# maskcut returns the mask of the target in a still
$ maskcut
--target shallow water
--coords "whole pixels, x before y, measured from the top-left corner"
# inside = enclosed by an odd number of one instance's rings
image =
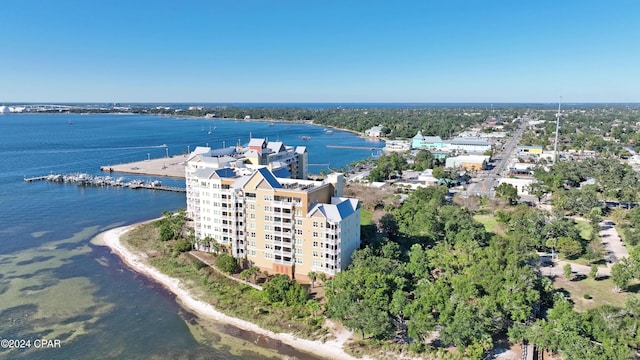
[[[310,162],[338,167],[371,155],[369,150],[327,149],[326,144],[382,147],[383,143],[372,143],[346,132],[337,131],[332,135],[326,135],[322,128],[304,124],[234,122],[218,120],[181,119],[131,115],[12,114],[0,116],[0,339],[60,339],[60,348],[46,349],[0,350],[0,358],[22,359],[258,359],[281,358],[286,355],[296,358],[312,358],[281,343],[222,324],[199,319],[179,306],[173,295],[159,285],[131,271],[107,248],[89,243],[94,236],[107,229],[157,217],[163,210],[174,210],[185,206],[184,194],[167,192],[113,188],[95,188],[43,182],[25,183],[22,178],[53,173],[83,172],[100,175],[99,166],[165,156],[165,149],[157,146],[167,144],[171,155],[202,145],[222,146],[248,141],[249,135],[283,141],[288,145],[308,145]],[[181,185],[181,180],[161,179],[167,185]],[[210,135],[200,129],[210,124],[215,128]],[[327,166],[309,167],[314,173]],[[301,141],[300,136],[311,136],[311,140]],[[129,179],[141,176],[122,175]]]

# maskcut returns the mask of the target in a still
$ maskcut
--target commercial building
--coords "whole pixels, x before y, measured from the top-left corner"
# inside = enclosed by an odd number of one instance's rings
[[[458,137],[451,140],[447,142],[447,148],[451,151],[482,154],[492,149],[491,143],[483,139],[473,138],[466,138]]]
[[[425,136],[419,131],[412,139],[411,145],[413,149],[423,149],[437,151],[441,151],[445,148],[445,144],[443,140],[438,136]]]
[[[277,178],[272,170],[263,165],[253,168],[236,168],[211,166],[195,158],[187,164],[186,173],[187,195],[187,214],[193,221],[199,250],[211,251],[215,242],[222,245],[226,251],[236,258],[246,259],[253,265],[270,272],[287,274],[292,277],[305,277],[311,271],[332,276],[348,266],[352,254],[360,245],[360,205],[357,199],[343,197],[344,178],[342,174],[330,174],[325,181],[315,181],[295,179]]]
[[[509,184],[515,187],[518,195],[530,195],[529,191],[531,186],[536,180],[532,178],[523,179],[519,178],[514,178],[504,177],[499,179],[498,186],[503,183]]]
[[[492,149],[492,144],[483,138],[473,137],[457,137],[450,140],[443,140],[438,136],[425,136],[419,131],[412,139],[411,144],[412,149],[424,149],[432,152],[447,153],[465,153],[482,154]]]
[[[516,149],[517,156],[529,156],[534,155],[539,156],[542,154],[543,150],[542,146],[517,146]]]
[[[477,155],[460,155],[462,156],[450,157],[446,159],[445,168],[455,168],[469,170],[483,170],[487,168],[488,162],[491,158],[489,156]]]

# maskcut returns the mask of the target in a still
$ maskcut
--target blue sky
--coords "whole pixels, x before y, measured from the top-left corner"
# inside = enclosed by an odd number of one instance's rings
[[[490,102],[557,102],[561,95],[566,102],[640,102],[640,1],[543,0],[531,1],[452,0],[428,1],[237,0],[215,1],[131,1],[3,0],[0,5],[0,103],[7,102]]]

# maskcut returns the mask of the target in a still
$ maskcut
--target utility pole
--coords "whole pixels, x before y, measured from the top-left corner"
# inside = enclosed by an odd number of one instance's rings
[[[556,115],[556,128],[554,146],[554,153],[553,164],[555,165],[557,161],[558,156],[557,152],[557,148],[559,129],[559,122],[561,107],[562,97],[560,97],[560,101],[558,107],[558,111]]]

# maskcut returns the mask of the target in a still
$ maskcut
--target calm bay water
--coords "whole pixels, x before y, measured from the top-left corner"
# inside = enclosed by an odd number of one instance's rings
[[[174,297],[160,286],[129,270],[106,248],[89,243],[96,234],[107,229],[156,217],[163,211],[186,207],[184,194],[113,188],[88,188],[43,182],[25,183],[22,178],[53,173],[83,172],[100,175],[99,166],[165,156],[166,150],[159,145],[167,144],[170,155],[177,155],[197,146],[221,147],[249,142],[249,136],[280,140],[289,145],[308,146],[310,163],[323,165],[309,166],[312,173],[328,167],[337,168],[371,155],[371,150],[326,149],[326,144],[371,147],[382,147],[384,143],[367,141],[347,132],[336,131],[331,136],[324,133],[323,128],[304,124],[253,122],[226,120],[183,119],[129,115],[11,114],[0,116],[0,338],[34,339],[43,338],[61,340],[61,349],[0,350],[0,358],[51,359],[120,358],[137,359],[260,359],[281,358],[283,353],[298,358],[312,358],[286,346],[228,326],[198,319],[178,306]],[[183,181],[175,179],[161,179],[165,184],[182,185]],[[311,136],[310,140],[302,141],[300,136]]]

